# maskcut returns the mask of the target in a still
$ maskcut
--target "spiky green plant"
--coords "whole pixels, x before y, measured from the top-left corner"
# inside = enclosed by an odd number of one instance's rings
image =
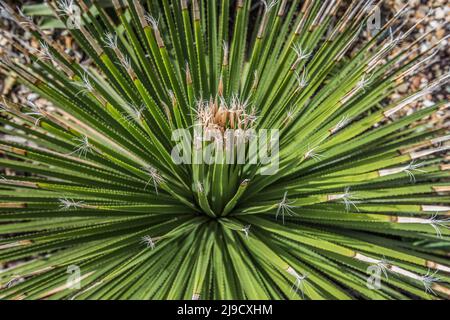
[[[449,173],[441,154],[447,150],[445,131],[430,120],[416,124],[446,107],[445,102],[402,116],[401,111],[448,80],[448,74],[411,95],[387,105],[385,100],[415,71],[431,61],[430,57],[442,42],[409,60],[413,46],[393,53],[399,43],[409,35],[394,28],[406,10],[406,6],[363,44],[355,45],[379,1],[273,1],[260,3],[248,0],[114,1],[114,17],[93,1],[92,6],[80,1],[47,2],[92,63],[83,65],[37,27],[30,18],[2,4],[2,16],[18,23],[40,42],[41,48],[35,50],[13,33],[1,32],[26,59],[16,59],[13,53],[1,57],[1,70],[15,73],[24,84],[53,104],[49,107],[14,103],[3,96],[1,124],[2,137],[0,164],[17,172],[0,179],[0,261],[7,265],[0,275],[1,297],[5,299],[75,298],[80,299],[365,299],[449,298],[449,289]],[[171,133],[181,128],[206,132],[231,129],[279,129],[279,170],[269,175],[260,173],[269,166],[264,162],[228,164],[218,153],[239,148],[238,142],[216,148],[213,163],[176,164],[171,157],[177,143]],[[192,157],[201,157],[213,142],[195,140]],[[247,160],[253,159],[247,139],[243,139]],[[78,20],[75,4],[83,11]]]

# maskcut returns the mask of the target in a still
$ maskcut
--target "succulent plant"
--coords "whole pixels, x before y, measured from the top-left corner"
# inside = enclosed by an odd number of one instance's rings
[[[443,41],[419,53],[414,50],[421,39],[405,50],[396,47],[411,31],[397,28],[407,5],[363,42],[361,35],[379,7],[379,1],[227,0],[113,1],[113,13],[92,2],[67,0],[47,3],[84,53],[82,61],[36,25],[32,19],[2,2],[1,16],[20,25],[40,44],[38,49],[5,30],[1,33],[18,51],[2,55],[0,71],[14,73],[24,85],[50,103],[44,106],[1,98],[0,165],[16,172],[0,178],[0,262],[5,265],[0,274],[1,299],[426,299],[449,298],[449,198],[448,132],[430,116],[449,110],[447,101],[405,114],[403,110],[449,80],[447,73],[413,94],[393,101],[387,98],[417,70],[430,63]]]

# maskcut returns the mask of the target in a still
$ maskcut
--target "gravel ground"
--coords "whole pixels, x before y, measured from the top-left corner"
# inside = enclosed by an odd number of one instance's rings
[[[423,52],[439,41],[443,39],[450,34],[450,2],[443,0],[410,0],[411,9],[405,17],[404,24],[405,22],[404,31],[418,23],[417,27],[406,40],[402,42],[396,52],[411,45],[416,40],[425,34],[428,34],[420,44],[414,47],[419,51],[410,58],[414,58],[418,52]],[[396,100],[417,90],[425,86],[431,81],[450,71],[450,51],[449,40],[443,40],[440,49],[433,59],[433,63],[428,67],[416,73],[403,84],[398,87],[397,91],[390,99]],[[431,93],[423,100],[411,105],[409,109],[405,109],[405,113],[410,113],[415,109],[432,105],[436,102],[445,100],[450,101],[450,83]],[[384,14],[391,15],[401,9],[406,1],[394,0],[385,1]],[[439,117],[438,124],[447,126],[450,125],[450,112],[446,109],[433,117]],[[420,21],[428,15],[428,18],[422,22]]]

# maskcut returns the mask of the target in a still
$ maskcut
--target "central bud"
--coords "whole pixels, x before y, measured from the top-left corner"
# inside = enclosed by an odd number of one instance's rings
[[[254,107],[248,112],[248,106],[246,102],[241,102],[238,97],[233,96],[229,104],[222,98],[211,99],[208,101],[199,101],[197,104],[196,117],[197,115],[197,124],[201,126],[205,130],[219,130],[223,133],[228,129],[235,129],[246,130],[252,128],[257,119],[256,114],[256,110]]]

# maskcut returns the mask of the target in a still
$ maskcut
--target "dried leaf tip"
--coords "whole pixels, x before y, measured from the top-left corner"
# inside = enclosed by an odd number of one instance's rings
[[[286,9],[287,4],[287,0],[282,0],[282,3],[281,3],[278,13],[276,14],[280,17],[284,16]]]
[[[270,1],[265,0],[261,0],[261,2],[264,7],[265,14],[268,14],[272,9],[276,7],[279,1],[277,0],[268,0]]]
[[[71,153],[69,154],[72,155],[77,154],[79,157],[86,158],[88,153],[91,153],[93,149],[88,137],[87,136],[83,136],[80,138],[74,138],[73,141],[78,142],[78,144],[75,148],[75,150]]]
[[[74,2],[74,0],[61,0],[57,2],[57,7],[58,11],[65,15],[69,17],[73,17],[80,14],[80,9]]]
[[[117,34],[112,34],[114,33],[107,32],[104,37],[103,40],[103,41],[105,44],[105,46],[113,50],[119,49],[118,48],[118,38]]]
[[[305,88],[309,83],[307,72],[305,67],[304,66],[303,71],[301,74],[298,72],[295,73],[297,81],[298,86],[297,90]]]
[[[332,135],[335,134],[348,125],[351,121],[350,117],[348,115],[344,115],[339,121],[336,125],[336,126],[329,130]]]
[[[358,199],[357,198],[354,193],[350,193],[350,187],[347,187],[344,192],[343,194],[331,195],[328,196],[328,201],[332,201],[341,200],[345,205],[346,211],[349,212],[352,206],[359,212],[359,210],[354,200]]]
[[[74,81],[72,82],[73,84],[81,89],[77,94],[77,95],[82,94],[92,93],[94,92],[94,88],[90,80],[89,76],[87,72],[84,72],[82,76],[81,82],[79,81]]]
[[[165,181],[156,168],[150,165],[148,165],[144,167],[143,166],[142,170],[147,173],[150,177],[145,186],[145,190],[151,182],[153,184],[156,194],[160,194],[158,192],[158,186],[164,182]]]
[[[188,8],[188,4],[187,0],[181,0],[181,9],[183,10],[187,10]]]
[[[305,159],[314,159],[316,161],[321,161],[323,158],[322,154],[321,156],[316,150],[320,147],[318,146],[317,146],[313,148],[309,148],[309,150],[305,153],[304,158]]]
[[[48,43],[44,42],[45,41],[41,41],[39,42],[41,49],[34,49],[37,54],[39,55],[38,60],[47,61],[53,61],[54,58],[50,50]]]
[[[125,114],[124,115],[125,120],[129,123],[134,121],[136,122],[140,122],[143,117],[143,114],[146,108],[146,106],[147,105],[143,104],[140,106],[139,107],[133,104],[128,104],[127,107],[127,113]]]
[[[160,17],[157,19],[149,14],[147,14],[146,13],[145,18],[150,25],[154,32],[155,37],[159,48],[161,48],[165,47],[163,39],[159,30],[159,21]]]
[[[194,21],[199,21],[201,19],[200,14],[200,7],[198,1],[199,0],[193,0],[193,17]]]
[[[82,208],[84,206],[84,202],[82,201],[75,201],[74,199],[70,199],[66,197],[60,199],[59,200],[60,206],[59,204],[60,210],[66,210]]]
[[[32,116],[36,117],[34,124],[35,127],[37,127],[39,123],[42,118],[45,118],[45,112],[42,107],[38,106],[33,102],[29,100],[28,99],[27,104],[31,109],[31,112],[24,113],[26,114],[24,115]]]
[[[141,243],[145,245],[148,248],[152,250],[154,250],[156,246],[156,240],[154,239],[150,236],[145,236],[141,238]]]
[[[159,25],[160,17],[156,18],[151,15],[152,14],[146,13],[145,16],[146,21],[149,23],[153,30],[155,30],[155,31],[159,29]]]
[[[295,278],[295,282],[291,290],[295,288],[295,293],[298,293],[299,290],[303,299],[304,297],[305,285],[307,277],[307,275],[301,275],[297,272],[291,267],[290,268],[290,265],[286,271]]]
[[[372,75],[368,77],[367,74],[363,74],[362,78],[359,80],[356,86],[355,90],[360,91],[358,90],[363,90],[365,93],[365,89],[370,85],[372,78],[373,75]]]
[[[435,275],[439,274],[438,273],[438,271],[435,271],[433,274],[431,270],[428,270],[427,275],[426,273],[423,277],[422,275],[419,280],[421,281],[424,287],[426,293],[436,295],[435,291],[434,290],[434,286],[436,283],[441,281],[441,279]]]
[[[283,224],[285,224],[285,216],[287,213],[290,217],[296,213],[292,210],[297,207],[291,205],[296,201],[290,201],[288,198],[288,192],[286,191],[281,201],[278,205],[278,208],[276,214],[276,220],[281,214]]]
[[[430,225],[436,232],[436,235],[437,237],[442,239],[443,238],[441,228],[450,229],[450,219],[441,219],[437,213],[434,214],[434,215],[427,220],[426,221],[425,223]]]
[[[227,42],[225,40],[223,43],[223,63],[222,61],[223,66],[228,66],[229,62],[229,46]]]
[[[297,66],[302,60],[307,59],[312,55],[312,52],[307,53],[307,51],[301,48],[302,47],[298,44],[294,44],[293,46],[292,44],[292,49],[295,53],[297,56],[296,63],[295,61],[294,66]]]
[[[246,239],[249,239],[249,235],[251,227],[251,225],[249,225],[245,226],[242,230],[241,228],[241,231],[244,232]]]
[[[190,63],[186,62],[186,66],[185,70],[186,74],[186,82],[189,86],[190,85],[193,83],[192,78],[192,77],[189,64]]]

